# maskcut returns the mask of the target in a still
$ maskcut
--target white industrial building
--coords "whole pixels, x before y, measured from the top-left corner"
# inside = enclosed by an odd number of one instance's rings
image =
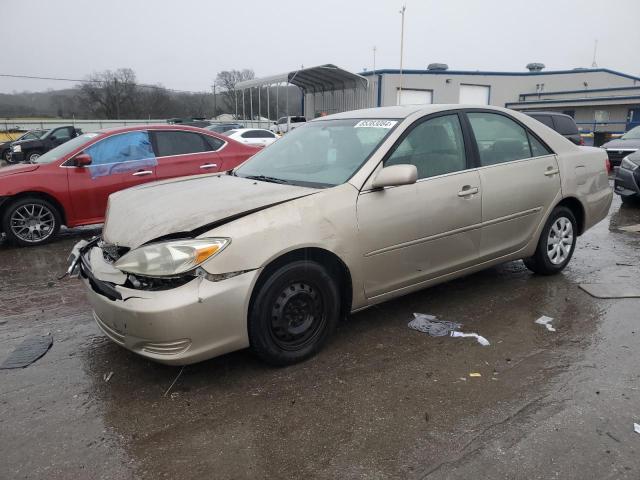
[[[542,64],[530,64],[527,71],[517,72],[473,71],[450,70],[444,64],[433,64],[423,70],[400,70],[384,69],[354,74],[329,63],[318,67],[302,69],[262,79],[256,79],[238,84],[238,92],[269,88],[278,85],[291,84],[299,87],[303,92],[300,108],[308,119],[328,114],[360,108],[401,104],[432,103],[494,105],[520,110],[549,110],[562,112],[573,116],[583,132],[623,132],[640,123],[640,77],[602,68],[546,71]]]

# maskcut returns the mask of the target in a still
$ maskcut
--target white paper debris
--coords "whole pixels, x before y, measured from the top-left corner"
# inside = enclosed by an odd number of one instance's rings
[[[551,332],[555,332],[556,330],[555,328],[550,325],[550,324],[553,320],[553,318],[547,316],[543,316],[539,318],[534,322],[534,323],[545,326],[547,330]]]
[[[452,337],[472,337],[477,339],[478,343],[479,343],[483,346],[489,346],[490,342],[485,338],[481,336],[476,333],[465,333],[456,331],[452,331],[451,334]]]
[[[636,423],[634,423],[634,431],[639,434],[640,434],[640,424]]]

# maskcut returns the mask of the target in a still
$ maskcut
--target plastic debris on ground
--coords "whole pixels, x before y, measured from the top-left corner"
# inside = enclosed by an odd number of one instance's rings
[[[31,337],[26,339],[19,345],[14,350],[4,362],[0,365],[0,369],[8,369],[23,368],[28,366],[46,354],[51,347],[53,342],[53,338],[49,333],[48,335]]]
[[[634,423],[634,431],[639,434],[640,434],[640,424],[636,423]]]
[[[605,299],[626,298],[640,298],[640,287],[626,284],[591,283],[593,284],[580,284],[579,287],[593,297]]]
[[[557,330],[552,326],[550,324],[553,320],[553,318],[546,316],[541,316],[541,317],[537,319],[534,323],[545,326],[547,330],[551,332],[555,332]]]
[[[104,374],[103,377],[104,382],[109,382],[109,381],[113,375],[113,371],[112,371],[107,374]]]
[[[481,373],[475,372],[471,372],[473,373],[469,373],[469,377],[480,377],[482,376]]]
[[[409,328],[425,333],[435,337],[448,336],[459,338],[471,337],[476,339],[482,346],[487,346],[491,344],[487,339],[475,333],[465,333],[458,331],[462,326],[462,324],[443,320],[438,320],[436,316],[418,313],[414,313],[414,318],[408,325]]]

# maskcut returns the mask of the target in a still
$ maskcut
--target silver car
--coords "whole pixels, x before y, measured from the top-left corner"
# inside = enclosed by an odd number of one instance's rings
[[[147,184],[111,195],[102,238],[76,245],[72,257],[87,290],[97,324],[111,340],[143,356],[167,364],[188,364],[247,347],[267,362],[281,365],[301,361],[320,350],[342,316],[399,296],[498,264],[521,259],[531,270],[544,276],[562,271],[571,259],[578,236],[605,217],[613,198],[606,171],[606,153],[601,149],[576,146],[554,131],[523,114],[502,108],[431,105],[387,107],[348,112],[320,118],[296,129],[233,171]]]

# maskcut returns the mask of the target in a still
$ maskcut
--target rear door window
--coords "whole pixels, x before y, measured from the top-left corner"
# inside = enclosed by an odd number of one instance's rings
[[[158,155],[160,157],[199,153],[213,150],[211,146],[204,140],[200,134],[194,132],[180,131],[153,131]]]
[[[532,157],[527,131],[514,121],[504,115],[485,112],[471,112],[467,114],[477,143],[481,166],[488,166]]]

